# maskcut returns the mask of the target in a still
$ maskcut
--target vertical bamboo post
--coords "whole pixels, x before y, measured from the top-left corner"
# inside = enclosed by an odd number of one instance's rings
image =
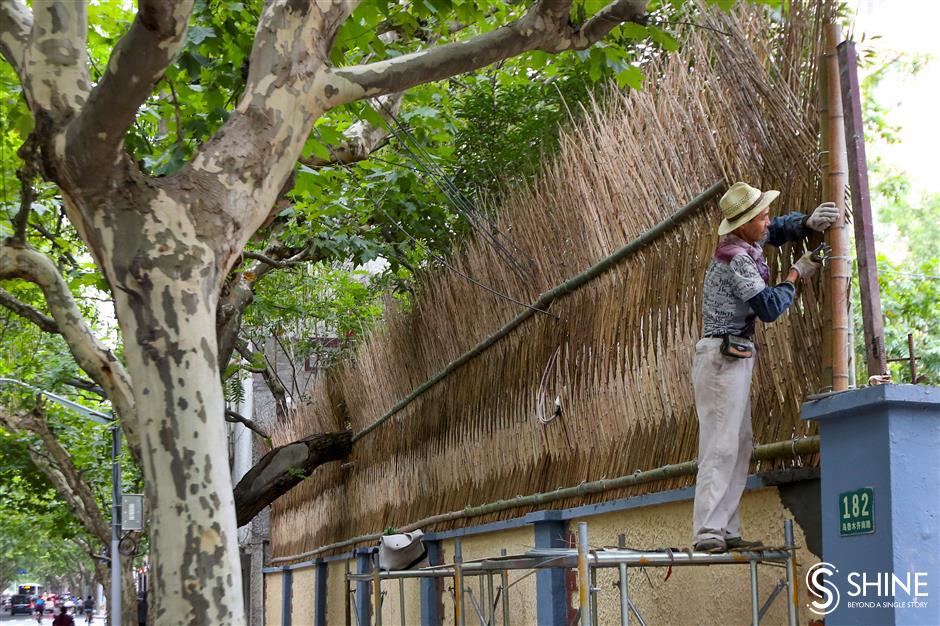
[[[510,608],[508,603],[509,599],[509,578],[507,569],[503,568],[501,571],[501,600],[503,604],[503,622],[502,626],[510,626]],[[506,549],[500,549],[500,555],[505,557],[508,554]]]
[[[372,589],[374,612],[374,622],[375,626],[382,626],[382,602],[381,581],[378,556],[377,552],[373,557],[373,566],[372,570],[373,574]]]
[[[830,141],[828,117],[828,70],[825,46],[823,46],[818,65],[818,105],[820,140],[820,167],[822,172],[821,197],[828,197],[828,182]],[[832,333],[827,331],[831,326],[832,301],[831,292],[824,279],[820,284],[820,292],[819,296],[821,313],[821,333],[822,339],[821,356],[820,390],[832,389]]]
[[[847,162],[837,46],[841,37],[839,24],[831,23],[827,25],[826,58],[829,144],[826,198],[836,203],[839,210],[839,219],[826,233],[826,238],[832,249],[832,256],[829,265],[832,306],[832,391],[842,391],[848,389],[849,376],[848,367],[848,297],[851,274],[848,253],[848,238],[845,220],[845,194],[847,186]]]
[[[352,614],[351,597],[352,591],[349,577],[350,573],[350,559],[345,559],[345,574],[344,578],[345,590],[345,626],[351,626],[352,620]]]
[[[580,626],[592,626],[592,615],[590,603],[591,587],[589,572],[590,568],[588,553],[589,549],[587,527],[587,522],[578,522],[578,574]]]
[[[914,342],[912,333],[908,333],[907,337],[909,354],[909,363],[911,378],[911,384],[917,384],[917,369]]]
[[[455,604],[455,622],[456,626],[465,626],[464,587],[462,547],[461,539],[455,539],[454,572]]]
[[[841,86],[845,116],[846,142],[851,186],[856,255],[858,264],[860,299],[862,311],[866,353],[867,376],[886,374],[887,370],[882,313],[876,261],[872,214],[868,181],[867,159],[865,149],[856,53],[854,42],[846,41],[838,45]]]

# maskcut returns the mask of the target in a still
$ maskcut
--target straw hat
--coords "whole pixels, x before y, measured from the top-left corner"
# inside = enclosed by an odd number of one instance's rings
[[[774,200],[778,197],[780,192],[776,190],[761,191],[742,182],[735,182],[722,197],[719,202],[724,218],[719,227],[718,234],[725,235],[751,220],[762,211]]]

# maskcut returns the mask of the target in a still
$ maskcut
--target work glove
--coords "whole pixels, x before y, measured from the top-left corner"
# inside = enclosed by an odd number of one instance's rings
[[[821,262],[818,262],[812,259],[813,250],[808,250],[789,268],[796,270],[802,279],[807,279],[813,276],[821,266]]]
[[[805,226],[813,230],[819,232],[823,232],[832,226],[837,220],[839,216],[839,208],[832,202],[824,202],[818,206],[806,220]]]

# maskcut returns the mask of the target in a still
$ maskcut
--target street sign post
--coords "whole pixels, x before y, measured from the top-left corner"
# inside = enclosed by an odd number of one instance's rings
[[[123,531],[143,531],[143,495],[126,493],[122,495],[122,527]]]

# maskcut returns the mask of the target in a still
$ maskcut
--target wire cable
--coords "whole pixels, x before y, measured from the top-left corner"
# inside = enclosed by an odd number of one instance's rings
[[[315,126],[313,129],[320,141],[326,146],[339,166],[343,168],[350,176],[357,187],[390,222],[411,241],[418,245],[423,245],[427,253],[434,259],[450,271],[488,292],[513,303],[549,317],[560,320],[558,316],[546,310],[530,305],[485,284],[448,263],[444,258],[434,252],[405,229],[398,220],[394,219],[363,185],[360,176],[347,164],[342,161],[328,143],[324,139]]]

